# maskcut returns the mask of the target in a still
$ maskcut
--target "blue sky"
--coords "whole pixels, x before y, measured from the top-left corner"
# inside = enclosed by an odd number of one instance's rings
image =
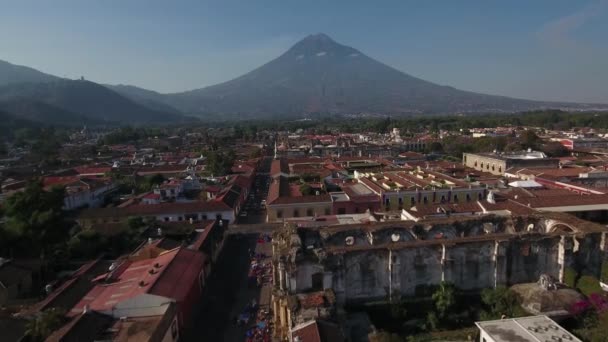
[[[533,99],[608,103],[608,0],[580,1],[567,0],[451,1],[399,1],[233,0],[208,1],[152,0],[38,0],[0,0],[0,59],[33,67],[52,74],[74,78],[81,76],[97,82],[131,84],[163,92],[182,91],[222,82],[247,72],[277,56],[306,35],[324,32],[339,42],[356,48],[376,59],[412,75],[437,83],[474,91]]]

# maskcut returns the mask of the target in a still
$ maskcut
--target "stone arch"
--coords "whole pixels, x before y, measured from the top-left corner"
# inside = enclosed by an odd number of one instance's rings
[[[546,232],[549,233],[558,233],[556,232],[563,233],[573,233],[577,232],[576,228],[573,227],[567,224],[560,222],[550,222],[547,226]]]

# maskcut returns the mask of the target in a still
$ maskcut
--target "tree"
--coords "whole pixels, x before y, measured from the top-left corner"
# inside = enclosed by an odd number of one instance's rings
[[[558,142],[548,142],[539,149],[550,157],[563,157],[568,155],[569,154],[569,150],[561,144]]]
[[[142,217],[138,216],[136,217],[132,217],[128,219],[128,225],[130,229],[130,230],[134,231],[138,231],[138,230],[146,225]]]
[[[438,314],[438,318],[442,319],[446,318],[451,309],[455,306],[456,302],[456,290],[455,286],[451,283],[445,282],[441,282],[438,287],[436,291],[432,294],[432,298],[433,302]]]
[[[165,180],[164,176],[160,174],[156,174],[147,179],[147,182],[150,186],[151,189],[153,186],[162,184]]]
[[[6,228],[15,239],[15,249],[31,257],[36,253],[43,253],[52,250],[56,244],[64,242],[68,236],[69,226],[62,208],[64,204],[64,188],[58,187],[45,191],[40,181],[34,181],[27,185],[25,191],[17,193],[7,199],[5,204]]]
[[[306,184],[302,184],[299,188],[300,191],[303,196],[311,195],[313,194],[313,190],[311,186],[305,183]]]
[[[443,147],[441,143],[437,141],[433,141],[428,148],[428,152],[443,152]]]
[[[215,176],[220,176],[228,174],[233,166],[236,159],[236,155],[233,150],[229,150],[229,151],[225,153],[217,151],[206,151],[205,153],[207,158],[206,163],[205,169]]]
[[[67,245],[70,256],[75,257],[89,259],[97,258],[104,250],[106,243],[106,239],[97,232],[93,230],[85,230],[73,236],[69,241]]]
[[[41,312],[35,319],[34,319],[27,323],[25,335],[30,339],[28,340],[34,342],[43,341],[54,331],[61,327],[66,320],[64,311],[56,308],[52,308]]]
[[[525,130],[520,134],[519,138],[522,145],[525,149],[529,148],[533,149],[537,149],[540,139],[533,130]]]
[[[501,318],[503,314],[509,317],[514,317],[518,315],[519,304],[519,300],[516,293],[504,286],[499,286],[492,289],[486,289],[482,290],[481,295],[482,303],[489,309],[483,312],[482,315],[484,320],[495,319]]]

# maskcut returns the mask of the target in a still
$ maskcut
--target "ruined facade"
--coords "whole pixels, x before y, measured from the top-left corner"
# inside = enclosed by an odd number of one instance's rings
[[[504,175],[505,171],[510,168],[559,168],[559,159],[553,158],[548,158],[542,152],[532,151],[509,153],[463,153],[463,164],[468,167],[481,171],[487,172],[496,175]]]
[[[296,228],[288,225],[275,234],[273,242],[273,262],[275,311],[282,312],[280,302],[295,294],[332,289],[338,304],[381,300],[391,301],[403,296],[415,295],[418,288],[447,281],[462,289],[470,290],[537,281],[542,273],[563,281],[566,267],[573,267],[599,278],[607,247],[605,227],[564,214],[554,213],[535,213],[523,216],[501,216],[489,215],[384,223],[372,225],[354,225],[320,228]],[[285,322],[289,327],[294,322]]]

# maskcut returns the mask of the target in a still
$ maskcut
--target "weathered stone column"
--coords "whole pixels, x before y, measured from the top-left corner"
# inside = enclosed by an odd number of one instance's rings
[[[449,257],[446,245],[442,243],[441,258],[441,281],[444,282],[449,281],[451,280],[451,276],[450,271],[451,273],[450,262]]]
[[[285,270],[285,266],[283,261],[279,261],[279,267],[278,265],[279,275],[279,288],[284,291],[286,288]]]
[[[564,281],[565,267],[565,255],[566,245],[565,236],[561,235],[558,247],[558,263],[559,267],[558,278],[559,282],[563,283]]]
[[[505,247],[500,245],[500,241],[495,241],[494,249],[492,257],[494,264],[494,287],[506,285],[508,281],[507,278],[507,261],[505,255]]]

